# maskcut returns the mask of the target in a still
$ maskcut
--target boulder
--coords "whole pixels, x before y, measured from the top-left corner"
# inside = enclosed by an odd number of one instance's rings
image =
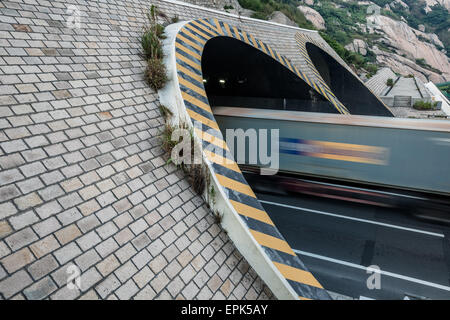
[[[274,11],[269,17],[269,21],[281,24],[298,27],[298,25],[293,21],[289,19],[286,15],[279,11]]]
[[[367,55],[367,51],[368,47],[367,43],[363,40],[359,39],[354,39],[352,43],[344,47],[348,50],[354,52],[359,53],[364,56]]]
[[[382,41],[389,47],[393,49],[393,52],[387,52],[379,50],[381,55],[379,58],[394,70],[404,74],[400,69],[400,62],[405,63],[404,71],[412,73],[410,69],[413,69],[422,76],[421,80],[426,80],[422,77],[427,76],[446,81],[450,80],[450,63],[446,54],[439,49],[443,44],[435,34],[428,34],[412,28],[406,23],[401,21],[397,21],[385,16],[377,15],[368,17],[370,27],[377,32],[383,35]],[[442,72],[442,76],[415,64],[417,59],[425,59],[426,63],[438,70]]]
[[[318,30],[325,30],[326,28],[325,22],[324,18],[320,15],[320,13],[313,9],[307,6],[305,6],[301,5],[297,7],[304,15],[306,19],[312,23]]]

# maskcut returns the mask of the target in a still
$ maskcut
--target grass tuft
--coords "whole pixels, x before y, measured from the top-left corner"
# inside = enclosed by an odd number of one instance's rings
[[[147,14],[149,24],[144,28],[144,32],[141,38],[141,43],[144,53],[144,55],[147,60],[148,65],[145,73],[145,77],[152,88],[156,91],[162,88],[167,81],[167,75],[166,68],[163,62],[163,52],[161,43],[161,39],[165,39],[164,32],[164,27],[157,22],[157,18],[158,10],[153,4],[150,10]]]
[[[157,58],[152,58],[147,61],[148,63],[145,73],[145,77],[150,86],[156,91],[164,87],[164,86],[167,81],[167,79],[166,68],[162,60]]]

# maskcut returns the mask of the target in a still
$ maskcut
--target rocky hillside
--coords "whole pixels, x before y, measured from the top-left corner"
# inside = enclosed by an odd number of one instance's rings
[[[305,5],[315,11],[315,17],[310,19],[312,23],[321,19],[325,20],[325,33],[349,50],[371,58],[379,66],[388,66],[398,73],[404,75],[412,74],[424,81],[443,82],[450,80],[450,64],[449,60],[450,46],[449,31],[450,25],[449,14],[450,0],[380,0],[364,1],[342,0],[304,0],[299,10],[304,11]],[[376,7],[380,8],[371,11],[367,9]]]
[[[444,82],[450,80],[450,68],[449,55],[450,47],[448,38],[450,25],[448,10],[450,0],[434,0],[420,1],[396,0],[392,1],[382,0],[365,1],[333,0],[316,0],[313,4],[311,0],[305,0],[326,20],[327,33],[345,45],[347,49],[365,55],[369,52],[373,53],[376,58],[377,65],[390,67],[396,72],[403,75],[413,74],[423,81]],[[367,8],[375,5],[383,5],[380,9],[379,14],[368,13]],[[343,15],[343,11],[347,11],[345,18],[340,18],[339,14]]]
[[[412,74],[423,81],[443,82],[450,81],[450,0],[184,0],[191,2],[238,14],[321,31],[322,35],[350,66],[358,73],[370,76],[376,72],[377,68],[385,66],[389,67],[395,72],[405,76]]]
[[[373,25],[369,32],[380,34],[381,38],[370,47],[377,57],[378,63],[386,65],[390,67],[396,72],[404,75],[413,74],[418,77],[423,81],[428,80],[436,83],[450,80],[450,64],[447,54],[442,50],[443,44],[436,34],[428,34],[412,28],[405,21],[397,21],[385,16],[380,15],[367,18]]]
[[[425,12],[429,12],[432,11],[432,7],[436,5],[440,5],[448,10],[450,10],[450,0],[425,0],[426,4],[425,8]]]

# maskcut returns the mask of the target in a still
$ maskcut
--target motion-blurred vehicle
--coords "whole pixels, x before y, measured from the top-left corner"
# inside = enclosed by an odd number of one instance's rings
[[[277,110],[217,107],[214,110],[215,117],[224,135],[227,129],[279,129],[279,170],[276,176],[256,177],[262,163],[249,163],[248,158],[240,165],[250,183],[258,188],[275,191],[292,192],[366,204],[400,208],[419,217],[439,221],[450,222],[450,122],[446,120],[434,120],[410,119],[364,116],[347,116],[330,114]],[[245,140],[247,150],[252,142]],[[270,144],[266,150],[272,150]]]

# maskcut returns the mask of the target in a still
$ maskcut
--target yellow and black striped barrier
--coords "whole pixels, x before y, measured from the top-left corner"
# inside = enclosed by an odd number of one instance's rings
[[[214,117],[204,88],[201,61],[203,49],[208,40],[218,36],[232,37],[258,49],[270,56],[303,80],[332,103],[342,113],[348,113],[345,109],[337,100],[328,89],[321,84],[317,84],[291,64],[289,60],[277,53],[273,48],[244,31],[215,19],[199,19],[185,24],[178,32],[175,39],[175,49],[176,69],[179,87],[187,112],[195,126],[194,133],[201,141],[204,149],[204,155],[211,163],[216,178],[231,204],[249,230],[252,236],[261,247],[274,266],[282,275],[300,299],[330,299],[329,295],[296,255],[276,227],[261,205],[250,187],[247,183],[229,151]],[[209,150],[216,150],[221,149],[225,158]],[[208,148],[209,144],[214,144],[214,148]]]

